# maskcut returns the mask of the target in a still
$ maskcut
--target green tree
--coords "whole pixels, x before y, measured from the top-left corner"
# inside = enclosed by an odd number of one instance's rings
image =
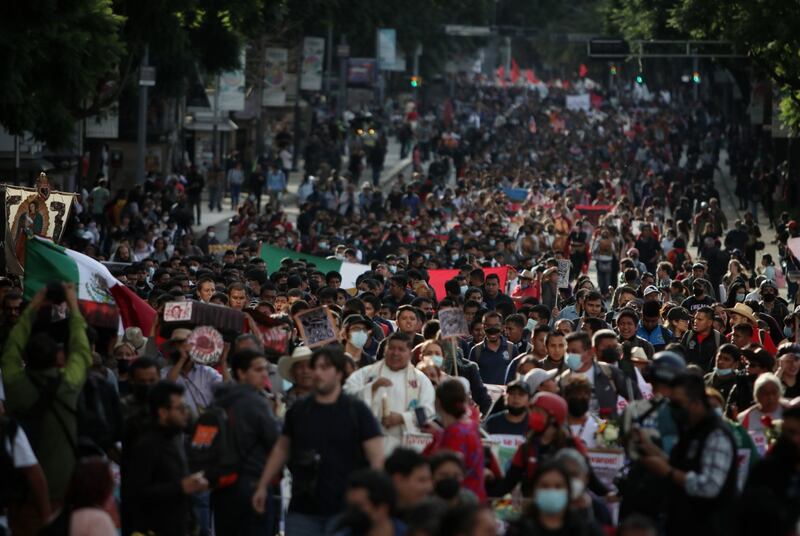
[[[158,80],[155,95],[168,98],[183,95],[188,81],[198,72],[212,74],[239,66],[239,52],[248,38],[263,34],[266,24],[276,20],[282,10],[283,0],[53,0],[44,2],[3,2],[0,11],[0,67],[4,75],[0,79],[0,124],[16,135],[28,130],[54,148],[69,143],[77,120],[102,112],[119,99],[123,91],[135,88],[136,74],[147,43],[150,51],[150,63],[158,69]]]
[[[800,37],[796,30],[800,24],[800,11],[796,3],[779,0],[731,0],[724,2],[713,0],[608,0],[608,19],[614,29],[627,39],[680,39],[721,40],[731,42],[736,50],[750,58],[749,66],[759,75],[769,77],[778,85],[784,96],[780,106],[782,121],[795,132],[800,131],[800,54]],[[743,64],[727,65],[731,70],[742,69]]]
[[[0,8],[0,82],[0,123],[14,135],[29,131],[37,138],[53,145],[61,145],[69,139],[73,131],[76,119],[87,102],[104,89],[103,82],[114,77],[125,48],[119,31],[122,25],[122,18],[113,12],[111,0],[75,0],[60,2],[3,2]]]

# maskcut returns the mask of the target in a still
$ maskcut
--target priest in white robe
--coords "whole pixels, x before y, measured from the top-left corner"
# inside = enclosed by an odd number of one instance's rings
[[[401,444],[404,433],[420,433],[415,409],[422,408],[425,413],[426,421],[432,419],[435,414],[434,406],[435,392],[432,384],[425,374],[418,370],[411,364],[412,350],[412,340],[405,334],[395,332],[387,338],[384,359],[354,372],[346,381],[344,389],[348,394],[361,398],[370,408],[381,424],[385,435],[384,445],[388,454]]]

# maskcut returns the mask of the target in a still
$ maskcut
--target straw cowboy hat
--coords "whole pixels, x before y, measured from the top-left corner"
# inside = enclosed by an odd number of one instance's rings
[[[725,309],[727,312],[737,314],[742,316],[746,318],[755,324],[758,324],[758,319],[755,315],[752,309],[748,306],[742,303],[736,303],[734,307]]]
[[[304,346],[299,346],[294,349],[291,355],[285,355],[280,358],[278,362],[278,374],[284,379],[294,383],[295,381],[292,371],[294,364],[305,361],[309,361],[312,355],[312,350]]]

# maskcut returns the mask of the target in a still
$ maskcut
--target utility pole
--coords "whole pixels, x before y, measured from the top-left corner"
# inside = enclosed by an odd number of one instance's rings
[[[219,135],[218,137],[219,105],[220,81],[220,75],[217,75],[215,80],[214,97],[214,110],[213,115],[212,138],[212,149],[213,159],[218,160],[221,164],[221,142],[218,146]]]
[[[346,34],[341,34],[340,39],[340,43],[337,47],[337,55],[339,62],[339,76],[338,97],[337,116],[342,118],[347,106],[347,62],[350,52]]]
[[[256,144],[256,161],[260,158],[263,153],[263,147],[264,145],[262,115],[263,109],[263,98],[265,71],[265,57],[266,37],[262,37],[259,41],[257,57],[258,58],[257,77],[257,87]]]
[[[413,76],[419,81],[419,58],[422,52],[422,47],[420,44],[416,44],[414,49],[413,62]],[[413,88],[414,101],[418,101],[419,84]]]
[[[138,184],[143,184],[145,179],[145,160],[147,124],[148,88],[155,85],[155,69],[149,66],[149,44],[145,44],[144,54],[140,65],[139,80],[139,96],[138,109],[137,132],[136,171],[135,182]]]
[[[292,171],[297,171],[299,160],[301,129],[300,109],[301,87],[301,82],[303,55],[303,38],[300,38],[297,49],[296,84],[296,93],[294,107],[294,128],[293,143],[292,166]]]
[[[330,21],[327,28],[326,51],[326,72],[324,80],[324,85],[323,89],[327,99],[332,100],[330,95],[332,73],[333,41],[333,25]],[[327,103],[330,107],[330,102]]]

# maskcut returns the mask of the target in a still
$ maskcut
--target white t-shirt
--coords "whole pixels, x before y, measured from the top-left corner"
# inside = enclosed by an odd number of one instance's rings
[[[39,464],[27,437],[23,429],[18,426],[16,432],[13,450],[11,447],[11,443],[6,436],[4,443],[5,450],[13,459],[14,467],[18,469],[29,467]]]

